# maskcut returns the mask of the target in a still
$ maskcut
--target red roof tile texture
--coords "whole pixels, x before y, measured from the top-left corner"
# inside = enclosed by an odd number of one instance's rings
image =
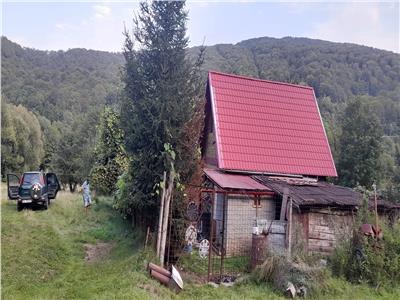
[[[215,121],[218,163],[220,169],[272,173],[309,175],[316,176],[337,176],[336,170],[317,104],[313,89],[308,87],[256,79],[216,72],[209,72],[209,81],[213,117]]]

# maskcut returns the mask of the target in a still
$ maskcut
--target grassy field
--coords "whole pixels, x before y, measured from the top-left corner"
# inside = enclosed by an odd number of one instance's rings
[[[132,231],[130,225],[119,216],[112,208],[111,202],[107,199],[100,199],[86,216],[83,210],[80,195],[61,192],[48,211],[27,209],[17,213],[15,202],[7,200],[3,184],[1,205],[2,227],[1,239],[2,277],[2,299],[242,299],[286,299],[274,292],[267,284],[242,283],[230,288],[224,287],[214,288],[210,286],[192,283],[184,277],[185,289],[177,295],[150,278],[145,271],[145,265],[151,254],[142,251],[143,244],[141,236]],[[400,299],[400,291],[375,290],[365,286],[355,286],[338,279],[330,279],[329,288],[316,298],[327,299]],[[86,250],[100,241],[110,246],[94,260],[89,262],[85,260]]]

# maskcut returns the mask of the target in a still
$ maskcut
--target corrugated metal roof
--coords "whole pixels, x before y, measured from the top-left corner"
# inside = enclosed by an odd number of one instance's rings
[[[272,179],[266,176],[253,176],[253,178],[279,194],[283,194],[285,188],[288,188],[290,196],[296,206],[316,206],[339,207],[343,206],[347,207],[352,206],[361,206],[361,194],[349,188],[335,185],[324,182],[310,182],[304,181],[303,183],[279,179]]]
[[[220,171],[212,169],[204,169],[206,176],[220,187],[224,189],[250,190],[255,191],[253,190],[260,191],[271,191],[265,185],[261,184],[247,175],[240,175],[224,173]]]
[[[378,209],[385,209],[389,210],[394,209],[400,209],[400,205],[399,203],[395,203],[384,199],[377,199],[377,203]],[[369,201],[369,208],[373,209],[375,207],[375,203],[373,197],[371,197],[371,198]]]
[[[218,167],[227,170],[249,171],[268,173],[294,174],[318,176],[337,176],[336,170],[315,97],[313,88],[283,83],[268,81],[214,72],[209,72],[210,98],[215,122],[218,162]]]

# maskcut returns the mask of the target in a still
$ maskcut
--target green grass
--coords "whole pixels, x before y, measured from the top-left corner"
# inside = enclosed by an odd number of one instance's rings
[[[145,270],[146,261],[154,259],[152,253],[143,251],[143,240],[141,235],[134,232],[127,221],[121,218],[112,208],[110,200],[106,198],[100,198],[87,215],[83,211],[81,198],[79,194],[60,193],[57,200],[53,203],[48,211],[40,210],[33,211],[29,209],[17,213],[15,202],[6,200],[6,193],[2,184],[1,216],[2,230],[1,256],[2,262],[1,294],[3,299],[241,299],[285,299],[275,292],[266,284],[257,284],[253,282],[244,282],[229,288],[223,287],[215,288],[208,285],[199,285],[184,277],[185,289],[177,295],[150,278]],[[373,289],[366,286],[355,286],[338,279],[331,279],[327,290],[322,292],[322,299],[400,299],[400,289],[390,291]],[[99,241],[112,241],[115,245],[110,255],[99,261],[92,263],[85,262],[85,244],[93,244]],[[196,257],[187,259],[185,263],[193,262],[204,268],[204,261],[196,261]],[[239,262],[231,261],[232,267],[236,266]],[[195,264],[191,267],[196,270]]]

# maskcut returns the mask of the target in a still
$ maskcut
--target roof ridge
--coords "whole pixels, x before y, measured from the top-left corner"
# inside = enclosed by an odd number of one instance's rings
[[[218,71],[209,70],[208,74],[209,73],[214,74],[224,75],[224,76],[237,78],[255,81],[261,82],[265,82],[273,84],[283,85],[290,86],[294,87],[307,89],[309,90],[313,90],[313,88],[309,86],[304,86],[296,84],[287,83],[283,82],[269,80],[256,78],[242,75],[231,74]]]

